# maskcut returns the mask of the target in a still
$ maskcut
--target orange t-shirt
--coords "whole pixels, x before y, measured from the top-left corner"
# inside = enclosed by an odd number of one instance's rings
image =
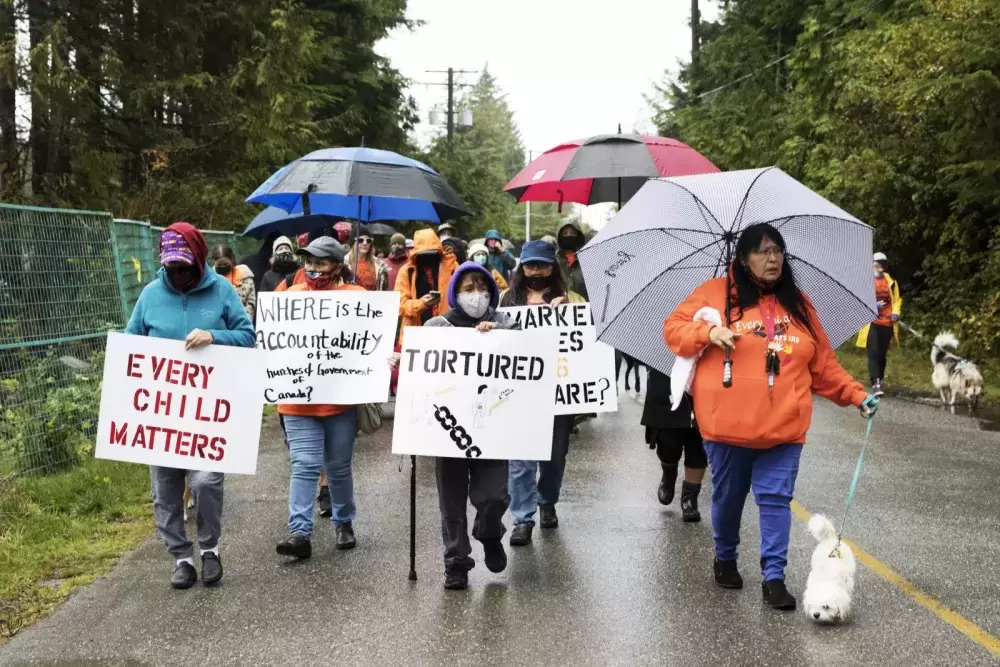
[[[893,323],[891,319],[892,311],[892,298],[889,281],[884,275],[875,278],[875,285],[876,301],[879,302],[878,311],[878,317],[874,320],[874,324],[881,326],[891,326]]]
[[[337,415],[356,407],[355,405],[311,404],[298,404],[278,403],[277,410],[281,415],[320,417],[324,417]],[[352,284],[341,284],[322,291],[335,291],[339,290],[356,291],[366,291],[362,287]],[[303,291],[311,291],[308,284],[300,283],[284,290],[275,290],[292,292]],[[283,281],[280,286],[285,286]]]
[[[369,262],[365,261],[358,261],[356,281],[358,285],[369,291],[375,291],[377,284],[377,276],[375,270]]]

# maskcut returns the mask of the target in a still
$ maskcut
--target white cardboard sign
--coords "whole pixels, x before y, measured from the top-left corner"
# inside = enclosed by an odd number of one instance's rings
[[[317,404],[351,405],[387,402],[391,375],[388,360],[392,354],[399,310],[399,294],[395,292],[374,292],[354,290],[260,293],[257,304],[257,347],[267,351],[266,385],[259,399],[266,403]]]
[[[524,330],[555,330],[559,337],[558,349],[553,361],[556,367],[557,386],[555,392],[556,414],[584,414],[618,411],[617,383],[615,375],[614,348],[597,340],[596,330],[592,323],[590,303],[566,303],[555,307],[543,305],[501,308],[518,322]]]
[[[392,453],[431,456],[512,460],[550,460],[554,414],[551,397],[555,389],[554,360],[558,337],[554,331],[514,331],[498,330],[482,333],[470,328],[429,328],[407,327],[404,331],[393,433]]]
[[[260,398],[264,382],[264,354],[253,349],[213,345],[185,352],[183,341],[110,333],[107,340],[99,422],[95,454],[99,458],[182,469],[244,474],[255,474],[263,406]]]

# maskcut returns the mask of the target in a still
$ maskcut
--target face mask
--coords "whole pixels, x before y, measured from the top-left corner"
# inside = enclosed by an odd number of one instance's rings
[[[232,264],[228,262],[221,262],[215,264],[215,271],[221,275],[229,275],[233,268]]]
[[[439,264],[441,258],[436,254],[430,254],[426,255],[417,255],[417,264],[422,267],[433,267]]]
[[[563,236],[558,238],[558,244],[561,250],[574,251],[578,248],[578,238],[575,236]]]
[[[179,291],[186,292],[195,286],[199,276],[198,271],[192,266],[182,265],[164,267],[168,279],[173,286]]]
[[[392,246],[390,253],[393,256],[399,256],[405,253],[405,248],[400,246]]]
[[[532,278],[527,278],[526,283],[527,286],[530,290],[538,292],[544,292],[549,286],[550,278],[542,277],[536,277]]]
[[[476,263],[482,266],[485,266],[487,262],[487,256],[480,253],[473,258]]]
[[[461,309],[469,316],[474,319],[478,319],[484,316],[488,311],[490,304],[490,294],[483,292],[475,292],[473,293],[461,293],[457,295],[457,302]]]
[[[283,252],[276,255],[274,259],[274,268],[280,271],[288,271],[297,266],[293,256],[291,253]]]
[[[330,285],[336,276],[332,272],[306,271],[305,276],[307,284],[313,289],[324,289]]]

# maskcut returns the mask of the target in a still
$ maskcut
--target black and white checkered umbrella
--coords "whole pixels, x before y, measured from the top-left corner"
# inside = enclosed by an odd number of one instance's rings
[[[664,373],[669,373],[674,359],[663,338],[663,320],[703,282],[725,274],[741,231],[752,224],[767,222],[778,228],[786,241],[788,258],[800,289],[810,298],[833,347],[838,346],[875,318],[877,312],[872,271],[872,229],[777,168],[770,168],[650,180],[579,254],[599,339]]]

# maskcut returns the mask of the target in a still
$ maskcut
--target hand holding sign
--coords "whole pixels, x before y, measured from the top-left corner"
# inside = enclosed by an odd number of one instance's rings
[[[196,349],[214,343],[214,337],[210,332],[199,329],[193,329],[188,335],[185,341],[185,349],[187,350]]]

